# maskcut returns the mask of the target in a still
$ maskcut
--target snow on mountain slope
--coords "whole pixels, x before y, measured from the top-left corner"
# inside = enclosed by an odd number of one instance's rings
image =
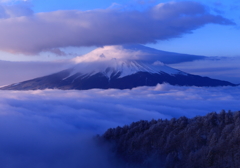
[[[72,68],[69,76],[63,79],[64,80],[74,75],[78,77],[88,77],[100,73],[109,78],[118,74],[118,78],[120,78],[134,74],[138,72],[147,72],[152,74],[156,73],[165,73],[170,75],[183,74],[181,75],[187,74],[180,71],[169,67],[160,61],[161,59],[161,55],[167,54],[167,53],[147,47],[140,45],[116,45],[114,46],[106,46],[98,48],[89,53],[75,58],[71,60],[77,64],[74,68]]]
[[[185,73],[167,66],[159,61],[156,61],[156,62],[152,64],[144,63],[139,61],[127,60],[113,58],[109,60],[104,57],[100,57],[98,61],[90,62],[84,62],[77,64],[74,68],[70,69],[70,73],[69,76],[63,79],[64,80],[74,75],[79,74],[76,78],[81,77],[87,77],[100,73],[107,77],[107,78],[111,78],[113,76],[119,75],[118,78],[120,78],[134,74],[138,72],[147,72],[151,74],[158,74],[165,73],[171,75],[181,74],[183,75],[187,73]]]

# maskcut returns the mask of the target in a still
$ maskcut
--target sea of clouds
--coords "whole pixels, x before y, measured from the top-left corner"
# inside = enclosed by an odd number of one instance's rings
[[[18,91],[0,91],[0,167],[9,168],[20,168],[25,167],[38,168],[51,168],[100,167],[116,167],[117,162],[113,162],[112,156],[104,148],[97,146],[94,142],[92,137],[97,134],[101,134],[109,128],[129,124],[134,121],[178,117],[182,116],[193,117],[199,115],[204,115],[212,111],[220,112],[222,109],[236,111],[240,110],[240,106],[239,102],[240,96],[240,87],[187,87],[173,86],[166,84],[162,84],[155,87],[141,87],[130,90],[121,90],[113,89],[105,90],[97,89],[81,91],[72,90],[70,91],[54,90]]]

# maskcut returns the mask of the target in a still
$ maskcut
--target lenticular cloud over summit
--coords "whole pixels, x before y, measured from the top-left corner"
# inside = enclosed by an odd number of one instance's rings
[[[150,53],[149,53],[142,51],[140,47],[144,47],[140,45],[114,45],[112,46],[106,46],[100,47],[85,55],[76,57],[77,58],[72,59],[75,63],[88,62],[101,61],[105,60],[118,59],[127,60],[125,59],[132,60],[146,60],[148,55],[150,56]],[[126,46],[131,46],[131,48],[127,48]]]
[[[201,56],[185,54],[170,52],[163,51],[138,44],[127,44],[123,45],[117,45],[103,46],[96,49],[84,55],[73,58],[72,61],[75,63],[77,63],[103,61],[115,59],[120,60],[138,61],[147,62],[152,64],[157,61],[158,61],[162,62],[166,64],[177,63],[203,59],[207,58],[205,56]]]
[[[106,90],[96,89],[84,91],[39,90],[33,91],[0,91],[0,133],[1,137],[0,142],[0,167],[6,167],[10,165],[15,168],[26,167],[44,167],[59,168],[78,167],[100,168],[101,167],[116,167],[112,161],[112,156],[94,144],[91,138],[97,134],[101,134],[110,127],[122,126],[130,123],[134,121],[178,117],[182,116],[191,117],[198,115],[204,115],[210,112],[217,111],[221,111],[222,109],[236,111],[240,109],[239,101],[240,97],[240,87],[217,87],[213,88],[201,87],[185,87],[173,86],[166,84],[162,84],[155,87],[141,87],[130,90],[124,90],[110,89]]]

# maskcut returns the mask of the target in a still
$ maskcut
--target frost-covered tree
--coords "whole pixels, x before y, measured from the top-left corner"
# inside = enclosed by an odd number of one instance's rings
[[[102,136],[99,137],[101,140],[115,144],[112,149],[113,152],[127,163],[128,167],[139,165],[136,167],[154,167],[177,168],[240,168],[240,111],[234,113],[229,111],[227,112],[223,110],[218,114],[214,112],[202,117],[198,116],[192,119],[182,117],[178,119],[162,120],[163,119],[147,121],[142,120],[123,127],[111,128],[105,132]]]

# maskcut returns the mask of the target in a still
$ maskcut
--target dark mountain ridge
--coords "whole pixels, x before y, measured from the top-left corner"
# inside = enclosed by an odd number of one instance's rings
[[[134,70],[130,68],[130,73],[129,68],[119,71],[110,67],[106,67],[103,71],[97,71],[89,73],[82,73],[74,68],[69,69],[56,73],[47,76],[41,77],[26,81],[14,84],[0,88],[2,90],[26,90],[49,89],[57,89],[68,90],[72,89],[81,90],[94,89],[92,88],[107,89],[111,88],[120,89],[130,89],[141,86],[156,86],[157,84],[168,83],[172,85],[189,86],[236,86],[230,82],[213,79],[207,77],[203,77],[195,75],[188,74],[178,70],[163,65],[160,67],[164,69],[154,72],[149,66],[147,70],[135,69]],[[140,66],[140,64],[136,64]],[[143,67],[146,68],[146,66]]]

